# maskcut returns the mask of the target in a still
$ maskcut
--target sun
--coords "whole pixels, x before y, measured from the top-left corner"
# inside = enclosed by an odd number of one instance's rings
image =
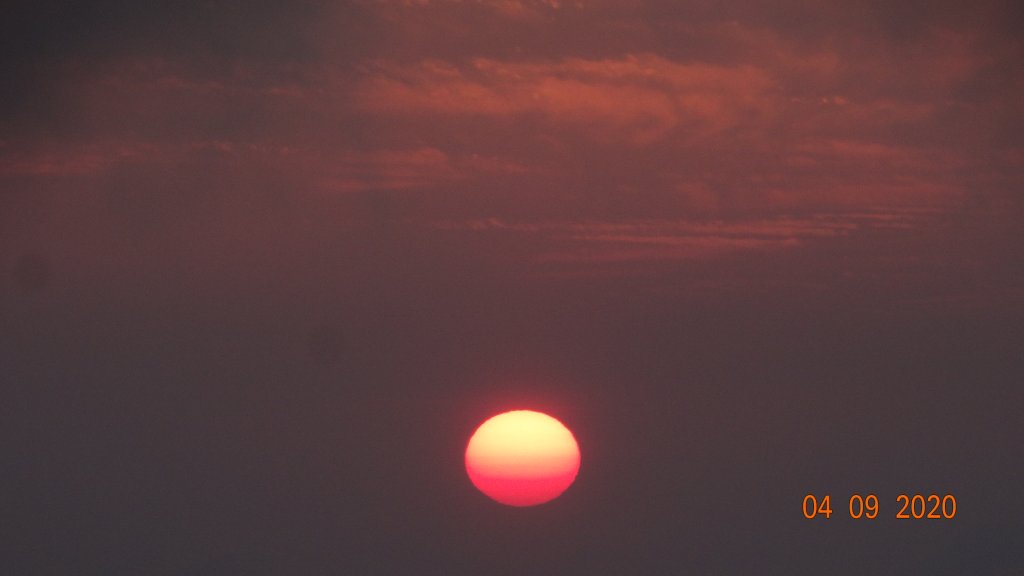
[[[465,454],[465,466],[470,479],[479,490],[497,502],[513,506],[531,506],[547,502],[559,496],[575,481],[580,465],[580,453],[578,445],[571,431],[557,419],[539,412],[527,410],[515,410],[494,416],[479,426],[470,439]]]

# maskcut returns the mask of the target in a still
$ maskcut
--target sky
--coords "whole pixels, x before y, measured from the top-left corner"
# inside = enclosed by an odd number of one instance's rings
[[[1024,301],[1024,9],[1012,1],[935,1],[401,0],[15,2],[0,23],[0,403],[1,557],[18,574],[639,574],[1017,574],[1024,567],[1021,517]],[[552,503],[527,509],[501,507],[473,489],[462,456],[474,427],[499,411],[526,408],[550,412],[574,430],[583,458],[576,484]],[[898,494],[954,494],[959,510],[953,520],[896,520]],[[878,495],[882,514],[872,521],[851,519],[845,507],[854,493]],[[807,520],[800,510],[805,494],[832,494],[833,517]]]

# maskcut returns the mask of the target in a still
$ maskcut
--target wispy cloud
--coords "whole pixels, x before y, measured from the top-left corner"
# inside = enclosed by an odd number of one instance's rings
[[[499,116],[539,114],[548,122],[571,129],[581,130],[606,139],[625,138],[627,142],[649,143],[680,129],[691,135],[715,133],[729,129],[763,110],[772,81],[763,71],[748,66],[728,67],[703,64],[680,64],[650,53],[616,59],[594,60],[572,58],[548,62],[511,62],[480,58],[462,66],[434,59],[407,65],[379,60],[368,66],[356,92],[356,104],[366,112],[392,115],[435,114],[446,116]]]
[[[464,221],[436,221],[431,227],[441,230],[456,230],[480,233],[510,233],[543,237],[553,249],[537,255],[537,263],[616,263],[697,260],[730,253],[749,251],[769,251],[791,249],[819,240],[847,236],[864,230],[879,229],[907,229],[919,224],[931,214],[920,211],[879,211],[871,212],[829,213],[744,220],[700,220],[568,221],[514,222],[498,218],[473,219]]]

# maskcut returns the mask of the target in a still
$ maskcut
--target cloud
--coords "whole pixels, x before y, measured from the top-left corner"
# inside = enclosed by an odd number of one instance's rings
[[[315,171],[327,173],[320,181],[320,186],[327,190],[347,192],[375,189],[422,189],[444,183],[474,177],[522,172],[525,168],[504,160],[479,156],[453,157],[434,147],[408,150],[380,150],[369,152],[344,151],[319,165]]]
[[[38,77],[23,88],[32,113],[7,110],[0,173],[17,179],[99,174],[125,166],[265,173],[268,169],[306,189],[335,191],[394,190],[426,192],[431,215],[448,212],[484,218],[512,213],[550,220],[576,214],[596,218],[701,217],[731,218],[922,204],[953,209],[967,197],[1009,198],[1020,182],[1021,118],[1020,46],[1002,23],[1011,18],[1003,3],[984,1],[976,12],[943,1],[908,28],[908,12],[871,2],[835,3],[783,2],[770,9],[755,3],[497,0],[366,1],[309,7],[289,17],[279,47],[262,51],[255,32],[231,29],[219,45],[212,29],[233,22],[231,9],[217,9],[212,25],[192,22],[193,9],[164,7],[168,21],[184,29],[179,37],[162,28],[147,50],[136,50],[139,40],[77,35],[69,47],[55,45],[48,58],[28,58]],[[155,15],[131,17],[120,4],[103,30],[123,31],[136,21],[159,27]],[[272,1],[249,14],[266,33],[286,5]]]
[[[473,219],[462,221],[437,221],[432,224],[433,229],[470,232],[482,234],[511,234],[544,238],[543,245],[551,248],[535,255],[535,264],[621,265],[625,264],[701,260],[732,253],[794,249],[809,241],[848,236],[865,230],[906,229],[917,225],[931,214],[918,211],[875,210],[862,212],[818,213],[800,217],[782,216],[773,218],[717,220],[678,219],[546,221],[517,222],[496,218]]]
[[[521,116],[540,115],[545,121],[568,129],[581,130],[608,140],[625,138],[629,143],[644,144],[659,140],[678,130],[697,136],[719,133],[762,111],[772,80],[763,72],[750,66],[729,67],[701,64],[680,64],[650,53],[603,60],[573,58],[544,62],[511,62],[480,58],[463,65],[430,59],[412,64],[378,61],[369,66],[355,93],[356,106],[369,113],[394,115],[439,114],[445,116]]]

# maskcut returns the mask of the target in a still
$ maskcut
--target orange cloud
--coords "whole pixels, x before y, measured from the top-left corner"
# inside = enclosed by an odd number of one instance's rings
[[[570,58],[552,62],[509,62],[479,58],[464,66],[432,59],[408,65],[379,60],[368,68],[354,95],[360,109],[377,114],[429,114],[489,116],[539,115],[548,122],[589,132],[610,139],[642,143],[654,142],[678,130],[697,136],[721,132],[765,110],[766,96],[774,84],[765,72],[750,66],[727,67],[705,64],[683,64],[648,54],[615,59],[593,60]]]

